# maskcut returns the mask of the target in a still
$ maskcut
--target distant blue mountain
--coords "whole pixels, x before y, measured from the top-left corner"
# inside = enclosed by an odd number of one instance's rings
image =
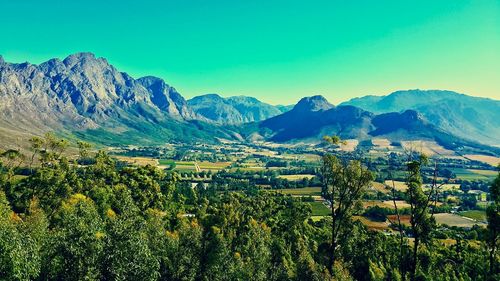
[[[377,113],[399,112],[410,109],[417,111],[428,121],[444,131],[468,140],[476,141],[493,145],[500,145],[500,101],[486,98],[473,97],[451,91],[433,90],[409,90],[405,91],[398,91],[385,96],[368,96],[352,99],[340,105],[351,105],[359,107],[365,110]]]
[[[500,150],[483,145],[478,142],[455,136],[437,127],[426,119],[423,115],[414,110],[377,114],[365,110],[359,107],[348,105],[333,106],[322,96],[305,97],[290,111],[263,121],[254,126],[250,126],[246,134],[255,139],[255,129],[265,139],[277,142],[302,141],[311,140],[317,142],[325,135],[337,135],[344,139],[370,139],[374,137],[383,137],[395,142],[403,140],[433,140],[447,148],[455,150],[467,147],[478,149],[492,150],[499,152]]]

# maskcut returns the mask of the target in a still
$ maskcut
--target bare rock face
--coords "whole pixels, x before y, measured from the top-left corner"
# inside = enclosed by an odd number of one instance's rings
[[[261,121],[275,116],[281,114],[283,111],[272,105],[264,103],[252,97],[242,96],[235,96],[227,98],[224,98],[216,94],[207,94],[205,95],[197,96],[187,101],[189,106],[198,114],[218,124],[226,124],[237,125],[245,123]]]
[[[137,80],[141,85],[147,89],[150,94],[150,97],[153,104],[163,111],[167,112],[170,116],[177,117],[177,118],[190,120],[197,119],[201,117],[196,114],[189,108],[187,103],[185,99],[172,87],[167,84],[161,79],[156,77],[151,76],[147,76]]]
[[[78,53],[69,56],[63,60],[52,59],[39,65],[24,63],[19,64],[7,63],[0,56],[0,124],[11,128],[41,132],[49,130],[66,129],[72,130],[104,128],[111,127],[115,128],[126,127],[135,122],[149,122],[156,123],[173,119],[183,122],[194,119],[198,116],[188,107],[185,99],[173,88],[168,85],[160,78],[146,77],[136,80],[125,73],[119,71],[103,58],[96,58],[92,53]]]

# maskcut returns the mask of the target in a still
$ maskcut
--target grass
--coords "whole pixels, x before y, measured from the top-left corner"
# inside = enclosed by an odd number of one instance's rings
[[[316,196],[321,195],[321,188],[319,187],[307,187],[303,188],[299,188],[283,189],[277,189],[275,190],[284,194],[294,195],[307,196]]]
[[[175,161],[171,159],[160,159],[159,162],[160,165],[169,166],[175,163]]]
[[[406,191],[408,187],[407,186],[405,182],[398,181],[394,181],[394,186],[396,190],[401,191]],[[387,180],[383,183],[386,185],[390,187],[391,190],[393,186],[393,184],[392,180]]]
[[[310,179],[314,177],[316,175],[308,174],[295,174],[291,175],[280,175],[277,177],[291,181],[299,181],[305,178]]]
[[[310,204],[312,208],[312,216],[326,216],[330,214],[331,213],[330,209],[321,202],[308,202],[308,204]]]
[[[278,158],[290,160],[296,160],[300,161],[302,160],[308,162],[318,162],[322,159],[321,158],[319,155],[313,154],[306,154],[308,153],[300,154],[290,154],[287,153],[283,154],[276,156]]]
[[[379,138],[375,138],[371,140],[373,146],[379,147],[382,148],[390,148],[391,146],[391,142],[387,139]]]
[[[231,165],[231,162],[213,162],[215,163],[209,162],[198,162],[199,166],[201,169],[205,169],[220,170],[225,168]]]
[[[131,164],[143,166],[147,165],[151,165],[156,166],[159,164],[157,159],[152,158],[148,157],[137,157],[119,156],[113,156],[116,157],[118,160],[123,161]]]
[[[394,209],[394,202],[391,200],[382,200],[384,201],[376,200],[366,200],[368,201],[363,201],[363,207],[366,208],[375,206],[379,206],[380,207]],[[396,200],[396,204],[399,209],[405,208],[409,208],[410,206],[408,203],[402,200]]]
[[[391,192],[391,190],[386,188],[386,186],[382,183],[376,182],[372,182],[372,186],[375,190],[386,194]]]
[[[387,222],[381,222],[370,220],[369,218],[362,216],[354,216],[353,218],[354,220],[358,220],[361,222],[370,229],[373,230],[378,230],[380,231],[389,229],[389,223]]]
[[[440,224],[445,224],[450,226],[465,227],[471,227],[477,224],[485,226],[486,224],[474,221],[474,220],[454,214],[446,213],[439,213],[434,215],[436,219],[436,222]]]
[[[457,178],[464,180],[488,180],[494,177],[490,172],[489,176],[487,170],[475,170],[471,169],[453,168],[454,169],[450,169],[455,173]]]
[[[264,170],[267,168],[263,167],[260,167],[257,166],[253,167],[243,167],[233,168],[229,171],[234,172],[238,170],[247,172],[258,171]]]
[[[482,162],[489,164],[493,166],[497,166],[500,162],[500,158],[498,157],[482,155],[474,154],[468,154],[463,156],[469,159]]]
[[[402,225],[410,226],[410,215],[400,215],[400,220]],[[387,218],[390,222],[397,225],[398,224],[398,220],[397,215],[388,215]]]
[[[493,170],[483,170],[473,169],[469,169],[469,171],[473,172],[473,173],[485,176],[492,177],[496,177],[498,174],[498,172]]]
[[[348,141],[347,139],[345,144],[341,144],[340,149],[343,151],[354,151],[359,143],[359,141],[354,139],[349,139]]]
[[[460,215],[466,217],[473,219],[477,221],[485,221],[486,219],[486,213],[485,211],[477,210],[472,210],[468,211],[460,212]]]
[[[453,151],[446,149],[442,146],[438,144],[434,141],[402,141],[401,143],[404,149],[412,150],[423,153],[429,156],[436,155],[434,154],[443,155],[456,155]]]
[[[439,190],[442,191],[447,191],[458,190],[460,189],[460,185],[458,184],[444,184],[444,186],[443,184]]]

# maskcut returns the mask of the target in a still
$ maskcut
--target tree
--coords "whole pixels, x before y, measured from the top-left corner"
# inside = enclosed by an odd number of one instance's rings
[[[134,203],[129,189],[124,185],[117,185],[114,189],[115,199],[112,205],[112,209],[107,212],[106,224],[105,249],[105,255],[103,261],[103,276],[105,280],[157,280],[159,276],[159,262],[157,257],[153,255],[153,251],[149,246],[149,242],[146,222],[140,214],[140,210]]]
[[[11,210],[5,195],[1,190],[0,192],[0,280],[33,280],[39,275],[41,267],[40,245],[37,235],[32,235],[28,228],[40,225],[34,218],[27,222],[22,220],[18,215]],[[34,224],[33,226],[28,225],[30,222]],[[46,226],[42,226],[42,232]]]
[[[323,158],[322,170],[323,186],[323,193],[325,198],[329,198],[331,206],[331,214],[332,220],[331,231],[332,235],[331,239],[330,266],[333,270],[336,259],[337,248],[346,237],[348,233],[346,231],[349,227],[353,211],[357,202],[362,196],[365,191],[374,178],[372,173],[362,166],[360,162],[354,160],[347,162],[343,161],[332,155],[325,155]]]
[[[500,241],[499,236],[500,238],[500,171],[492,184],[490,188],[490,194],[492,203],[488,206],[487,210],[488,230],[489,264],[489,271],[491,278],[491,280],[495,280],[495,276],[499,276],[498,263],[498,255],[497,251],[499,246]]]
[[[49,245],[51,250],[44,266],[47,272],[44,278],[54,280],[93,280],[98,279],[101,275],[101,267],[104,250],[104,242],[105,234],[103,222],[97,212],[94,202],[89,198],[81,194],[74,194],[68,199],[64,201],[61,208],[56,215],[54,233]]]
[[[198,280],[200,273],[200,268],[202,244],[202,228],[196,219],[189,221],[186,219],[182,219],[179,224],[176,230],[172,231],[164,231],[160,233],[156,239],[150,242],[156,244],[155,240],[161,240],[160,244],[152,247],[153,251],[162,251],[157,254],[160,260],[160,272],[162,280],[171,280],[175,281],[186,280]]]
[[[407,163],[408,174],[407,183],[408,188],[406,192],[407,200],[410,205],[410,221],[411,229],[414,240],[413,250],[411,258],[410,275],[410,280],[415,280],[418,266],[419,265],[418,252],[421,242],[425,243],[429,242],[431,230],[435,227],[435,221],[429,212],[429,205],[433,191],[426,195],[422,188],[421,167],[429,161],[425,155],[421,155],[418,160],[412,160]]]

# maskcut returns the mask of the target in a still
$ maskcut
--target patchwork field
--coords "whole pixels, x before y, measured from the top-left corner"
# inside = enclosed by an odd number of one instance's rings
[[[321,188],[319,187],[307,187],[303,188],[299,188],[283,189],[276,189],[274,190],[285,194],[295,195],[306,196],[320,196],[321,194]]]
[[[459,190],[460,188],[460,184],[446,184],[442,185],[439,189],[439,191],[444,191]]]
[[[298,161],[315,162],[320,162],[321,158],[319,155],[313,154],[306,154],[308,153],[300,154],[285,154],[278,155],[275,157],[283,159]]]
[[[451,156],[456,154],[453,151],[446,149],[442,146],[438,144],[434,141],[402,141],[401,144],[404,149],[423,153],[429,156],[436,155],[447,156]]]
[[[199,167],[193,162],[187,161],[176,161],[175,164],[175,170],[180,171],[199,171]]]
[[[450,169],[455,173],[457,178],[465,180],[490,180],[496,177],[497,173],[495,171],[487,170],[467,169],[455,168]]]
[[[330,210],[324,203],[320,202],[309,202],[306,204],[310,204],[312,208],[312,216],[326,216],[331,214],[331,212]]]
[[[366,208],[370,207],[377,206],[384,208],[387,208],[394,209],[394,202],[390,200],[365,200],[367,201],[363,201],[363,207]],[[399,210],[400,209],[405,208],[409,208],[410,206],[408,203],[402,200],[396,200],[396,204]]]
[[[159,165],[159,163],[157,159],[146,157],[138,157],[120,156],[113,156],[120,161],[123,161],[128,163],[131,164],[143,166],[147,165],[151,165],[155,166]]]
[[[314,177],[316,175],[306,174],[295,174],[293,175],[279,175],[278,178],[287,179],[285,180],[294,181],[299,181],[304,179],[305,178],[310,179]]]
[[[231,162],[213,162],[215,163],[209,162],[198,162],[199,168],[202,170],[209,170],[216,171],[221,170],[226,168],[232,164]]]
[[[391,144],[391,143],[388,139],[380,138],[375,138],[371,140],[373,146],[380,148],[388,148],[392,147]]]
[[[477,224],[477,225],[486,226],[486,224],[481,222],[476,222],[475,220],[465,217],[454,214],[444,213],[440,213],[434,215],[436,219],[436,222],[440,224],[445,224],[450,226],[465,227],[471,227]]]
[[[391,190],[387,188],[385,184],[377,182],[372,182],[372,185],[371,185],[373,189],[379,192],[385,193],[386,194],[391,192]]]
[[[493,166],[498,166],[496,165],[500,164],[500,158],[498,157],[482,155],[474,154],[468,154],[463,156],[469,159],[482,162],[489,164]]]
[[[374,151],[394,151],[399,149],[400,151],[400,148],[396,148],[395,146],[391,145],[391,141],[387,140],[389,139],[381,138],[375,138],[371,140],[371,142],[373,147],[372,147]]]
[[[346,152],[354,151],[358,145],[359,143],[359,141],[354,139],[350,139],[345,141],[346,143],[341,145],[340,148],[343,151],[348,151]]]
[[[358,220],[361,222],[370,229],[373,230],[375,230],[382,231],[391,229],[389,227],[390,223],[388,222],[382,222],[370,220],[369,218],[362,216],[354,216],[353,218],[354,220]]]
[[[460,212],[460,215],[465,217],[473,219],[477,221],[486,221],[486,212],[481,210],[472,210],[468,211]]]
[[[399,191],[406,191],[408,187],[407,186],[405,182],[399,181],[398,181],[387,180],[383,183],[391,189],[393,188],[393,184],[394,186],[394,188]]]

